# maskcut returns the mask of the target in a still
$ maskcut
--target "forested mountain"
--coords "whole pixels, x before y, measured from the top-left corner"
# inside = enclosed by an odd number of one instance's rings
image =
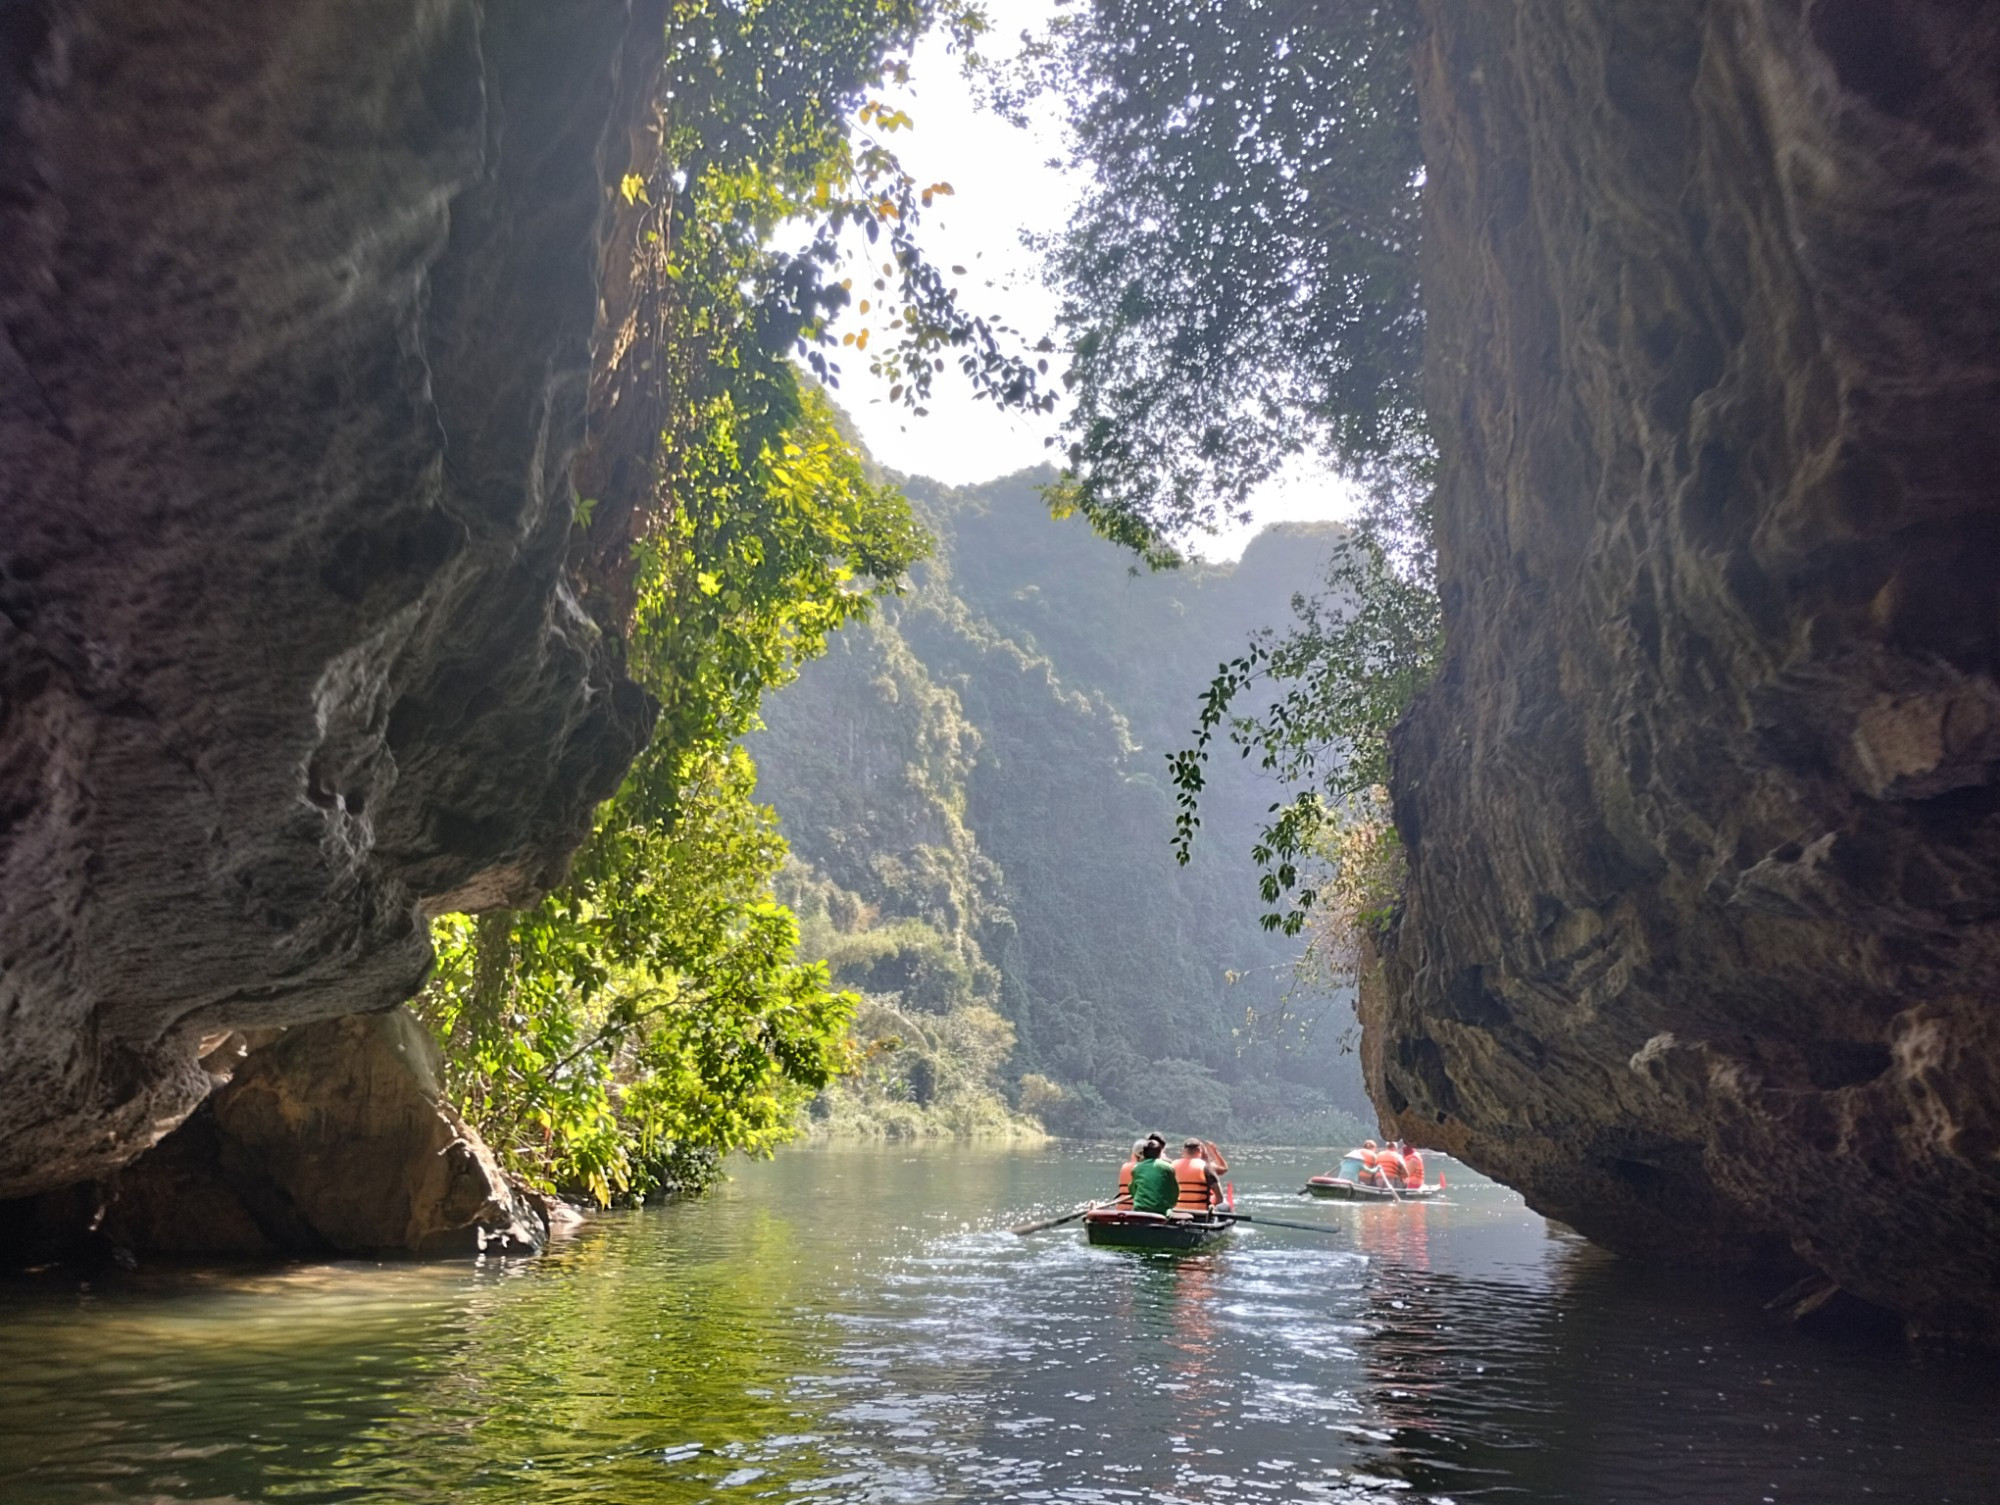
[[[1288,1000],[1297,942],[1266,934],[1246,848],[1275,791],[1250,763],[1217,766],[1193,863],[1175,864],[1164,756],[1186,740],[1199,693],[1223,660],[1317,580],[1335,532],[1331,525],[1267,529],[1236,564],[1134,573],[1130,553],[1094,538],[1082,522],[1050,520],[1031,473],[960,491],[917,480],[906,488],[939,542],[908,596],[837,636],[830,652],[766,705],[767,728],[748,742],[796,857],[782,894],[799,909],[805,946],[869,998],[856,1029],[870,1056],[862,1075],[816,1105],[819,1114],[908,1130],[997,1128],[1006,1116],[993,1087],[1059,1133],[1111,1132],[1160,1118],[1218,1133],[1311,1133],[1329,1111],[1365,1112],[1354,1058],[1340,1049],[1348,1013],[1324,1000]]]

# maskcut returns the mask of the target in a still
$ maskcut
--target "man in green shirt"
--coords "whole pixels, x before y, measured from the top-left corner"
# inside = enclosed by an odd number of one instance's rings
[[[1173,1210],[1179,1201],[1179,1187],[1170,1165],[1160,1159],[1165,1144],[1156,1134],[1148,1138],[1142,1147],[1140,1157],[1134,1165],[1130,1180],[1131,1202],[1133,1210],[1164,1214]]]

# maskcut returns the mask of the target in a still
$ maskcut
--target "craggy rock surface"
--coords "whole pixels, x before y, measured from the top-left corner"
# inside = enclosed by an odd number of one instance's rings
[[[425,1028],[404,1009],[296,1027],[252,1049],[230,1080],[152,1151],[93,1186],[60,1190],[7,1208],[6,1222],[36,1230],[45,1249],[11,1239],[0,1259],[71,1257],[95,1248],[117,1257],[514,1253],[537,1252],[549,1230],[539,1209],[510,1186],[490,1153],[440,1099],[437,1049]]]
[[[639,78],[661,47],[657,4],[339,0],[219,8],[196,0],[23,0],[0,17],[0,794],[0,1196],[102,1176],[179,1122],[211,1089],[199,1057],[227,1032],[384,1008],[411,993],[428,964],[422,912],[525,898],[553,881],[650,728],[652,706],[628,683],[561,572],[607,252],[608,187],[629,164]]]
[[[1443,675],[1400,733],[1395,798],[1413,878],[1371,1013],[1375,1097],[1393,1123],[1522,1189],[1536,1207],[1617,1248],[1699,1261],[1803,1263],[1924,1328],[2000,1339],[2000,310],[2000,8],[1965,0],[1619,0],[1427,0],[1432,33],[1418,59],[1430,167],[1430,376],[1443,455],[1441,562],[1450,647]]]

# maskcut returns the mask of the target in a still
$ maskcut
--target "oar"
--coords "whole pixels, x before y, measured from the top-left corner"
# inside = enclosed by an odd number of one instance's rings
[[[1255,1216],[1242,1213],[1234,1213],[1221,1215],[1233,1221],[1254,1223],[1263,1226],[1284,1228],[1321,1233],[1334,1233],[1346,1231],[1344,1227],[1324,1224],[1308,1224]]]
[[[1024,1236],[1068,1223],[1081,1218],[1096,1208],[1098,1204],[1093,1202],[1070,1213],[1047,1219],[1015,1227],[1011,1231],[1018,1235]]]

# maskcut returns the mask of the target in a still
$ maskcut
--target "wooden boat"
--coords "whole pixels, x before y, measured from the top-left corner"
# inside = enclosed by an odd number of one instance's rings
[[[1344,1157],[1335,1174],[1310,1177],[1303,1189],[1315,1198],[1363,1202],[1389,1202],[1423,1200],[1437,1196],[1443,1189],[1442,1176],[1438,1183],[1414,1188],[1402,1187],[1392,1189],[1382,1186],[1365,1184],[1358,1179],[1363,1165],[1357,1156]]]
[[[1307,1181],[1304,1190],[1319,1199],[1379,1202],[1425,1200],[1437,1196],[1442,1188],[1434,1183],[1420,1188],[1388,1188],[1365,1185],[1346,1178],[1331,1176],[1313,1176]]]
[[[1090,1245],[1164,1252],[1188,1252],[1209,1248],[1228,1236],[1234,1226],[1234,1220],[1224,1217],[1172,1216],[1123,1208],[1100,1208],[1088,1213],[1083,1220]]]

